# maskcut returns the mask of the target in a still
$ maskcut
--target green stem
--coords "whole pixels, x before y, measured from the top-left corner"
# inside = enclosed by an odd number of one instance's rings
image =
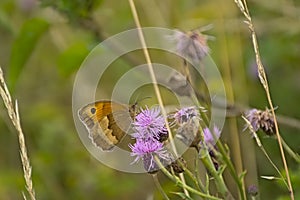
[[[218,149],[222,156],[224,161],[228,167],[230,173],[234,179],[238,186],[240,198],[241,200],[245,200],[245,198],[243,194],[245,194],[244,188],[242,183],[238,175],[235,170],[235,169],[226,152],[224,147],[220,141],[218,140],[216,144],[218,148]]]
[[[205,190],[205,188],[200,179],[196,179],[198,178],[187,168],[185,166],[179,159],[177,161],[181,166],[184,170],[184,171],[188,177],[189,176],[192,179],[194,183],[201,192],[204,192]],[[197,158],[194,160],[198,160]]]
[[[156,163],[158,164],[163,173],[167,176],[174,182],[181,187],[191,192],[204,198],[210,199],[213,200],[221,200],[223,199],[206,194],[203,193],[187,185],[180,180],[177,176],[173,175],[165,169],[165,168],[157,157],[155,156]]]
[[[281,136],[281,138],[282,144],[284,148],[291,157],[295,159],[296,162],[300,163],[300,156],[293,151],[283,139]]]
[[[170,200],[166,193],[164,191],[157,177],[157,176],[156,172],[155,174],[152,174],[153,179],[156,186],[165,200]]]
[[[222,176],[222,174],[218,173],[209,155],[208,149],[207,148],[203,148],[200,152],[200,158],[207,169],[214,178],[217,189],[225,199],[234,199],[230,193],[226,185]]]
[[[202,183],[199,172],[199,160],[197,157],[195,160],[195,176],[197,180],[198,186],[198,188],[200,188],[202,192],[206,192],[207,193],[209,192]]]

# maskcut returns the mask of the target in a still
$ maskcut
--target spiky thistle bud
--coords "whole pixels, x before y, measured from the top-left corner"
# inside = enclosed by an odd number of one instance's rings
[[[251,124],[254,130],[257,131],[260,129],[264,131],[267,135],[274,135],[275,132],[274,131],[275,126],[273,116],[269,109],[267,109],[264,111],[256,109],[251,109],[245,113],[246,115],[246,117]]]

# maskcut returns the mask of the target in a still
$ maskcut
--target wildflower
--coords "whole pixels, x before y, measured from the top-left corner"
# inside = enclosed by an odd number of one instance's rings
[[[210,128],[204,128],[203,131],[204,141],[207,145],[211,145],[214,146],[216,142],[215,139],[215,138],[219,138],[221,134],[221,132],[216,125],[215,127],[214,125],[213,135],[211,132],[209,129]]]
[[[143,162],[145,170],[150,173],[154,173],[159,170],[159,166],[156,162],[155,155],[165,167],[171,163],[172,157],[170,153],[165,149],[162,142],[168,138],[168,132],[166,128],[164,119],[160,111],[159,107],[155,107],[151,109],[145,108],[147,109],[143,110],[135,117],[135,121],[133,122],[135,133],[131,135],[136,139],[136,143],[133,145],[129,145],[132,151],[131,156],[136,156],[134,163],[141,159]]]
[[[176,137],[186,145],[192,147],[196,147],[194,148],[198,149],[198,145],[201,139],[201,137],[199,131],[199,125],[200,127],[199,119],[196,119],[194,118],[189,121],[179,126],[176,131]]]
[[[157,156],[160,160],[160,161],[163,165],[167,165],[171,163],[171,156],[163,146],[163,143],[160,142],[156,140],[150,139],[137,139],[135,144],[133,145],[130,144],[129,147],[130,147],[132,151],[131,156],[136,156],[135,160],[132,162],[134,163],[139,161],[140,159],[143,160],[144,167],[147,172],[152,173],[158,171],[159,167],[155,160],[155,156]]]
[[[135,122],[133,122],[134,128],[136,132],[132,135],[134,138],[138,139],[142,139],[142,138],[146,139],[150,138],[154,138],[160,141],[164,140],[168,137],[168,132],[166,128],[164,119],[162,115],[161,114],[159,107],[153,107],[155,108],[142,110],[135,118]]]
[[[193,118],[195,117],[196,118],[200,119],[199,111],[198,110],[195,106],[190,106],[192,107],[186,107],[179,110],[173,115],[173,119],[174,118],[176,123],[178,124],[182,124],[189,121]]]
[[[273,135],[274,133],[274,126],[275,128],[273,117],[270,111],[267,109],[264,111],[259,110],[255,109],[252,109],[246,112],[246,117],[251,124],[254,130],[257,131],[259,130],[257,129],[261,129],[268,135]]]
[[[250,185],[247,190],[249,195],[253,197],[257,196],[258,194],[258,190],[257,186],[253,185]]]
[[[208,37],[200,33],[194,32],[195,31],[186,33],[179,31],[177,31],[173,36],[174,40],[177,42],[176,49],[176,50],[181,56],[191,58],[194,62],[198,62],[202,60],[205,56],[209,54],[210,50],[210,49],[207,44],[207,39]]]
[[[175,122],[178,126],[178,127],[176,131],[176,138],[177,138],[182,141],[185,145],[198,149],[198,145],[201,139],[199,132],[200,120],[200,115],[198,110],[196,107],[192,106],[193,107],[189,107],[183,108],[177,111],[172,117],[174,118],[174,124]]]
[[[159,132],[158,135],[159,136],[154,136],[154,140],[155,139],[160,142],[163,142],[167,140],[169,136],[168,132],[166,127],[164,127],[164,129]]]

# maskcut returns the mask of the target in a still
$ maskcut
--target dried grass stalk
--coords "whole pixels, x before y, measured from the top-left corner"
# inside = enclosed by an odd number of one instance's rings
[[[26,187],[27,190],[29,194],[31,200],[35,200],[35,194],[32,181],[32,170],[27,152],[24,135],[21,127],[17,101],[15,101],[15,106],[14,104],[4,79],[2,68],[0,66],[0,94],[3,100],[9,116],[13,124],[17,131],[18,135],[20,149],[20,153],[23,169]],[[25,195],[23,194],[24,199],[26,199]]]
[[[290,178],[289,171],[283,148],[281,137],[279,131],[278,125],[275,113],[273,104],[270,93],[269,88],[268,82],[264,67],[261,60],[256,34],[252,20],[251,16],[248,9],[246,0],[234,0],[237,5],[246,19],[245,23],[247,24],[249,29],[251,33],[252,42],[254,50],[256,57],[256,61],[258,68],[258,74],[260,81],[264,88],[273,117],[277,139],[279,146],[283,163],[287,179],[291,199],[294,200],[294,194],[292,184]]]

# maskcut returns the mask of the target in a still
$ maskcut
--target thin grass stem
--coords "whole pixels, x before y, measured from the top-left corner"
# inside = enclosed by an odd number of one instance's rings
[[[242,116],[242,117],[245,121],[246,122],[249,129],[252,134],[252,135],[255,139],[256,142],[258,146],[267,158],[271,164],[280,176],[282,179],[287,188],[289,189],[289,187],[284,177],[273,161],[272,161],[270,157],[264,148],[259,138],[254,130],[253,126],[251,124],[246,118],[247,117]]]
[[[284,167],[287,179],[291,199],[294,200],[294,194],[292,185],[289,173],[289,171],[283,148],[282,142],[276,117],[272,100],[269,89],[268,81],[266,75],[261,59],[255,30],[250,13],[248,9],[247,2],[246,0],[240,1],[242,0],[235,0],[236,5],[237,4],[241,11],[247,19],[246,23],[248,24],[249,29],[251,32],[252,42],[254,50],[256,57],[256,61],[258,68],[258,75],[262,85],[263,85],[267,98],[273,117],[275,128],[282,160]]]
[[[169,133],[169,139],[171,147],[176,157],[178,157],[178,155],[175,144],[174,143],[173,137],[171,133],[171,130],[168,123],[166,110],[164,108],[162,97],[159,90],[156,78],[154,72],[149,52],[148,51],[146,43],[143,32],[142,31],[141,26],[137,12],[135,5],[133,0],[128,0],[130,5],[131,11],[132,12],[135,23],[138,29],[138,34],[140,41],[142,45],[144,56],[145,56],[148,67],[152,81],[153,85],[162,114],[164,117],[166,127]],[[185,184],[185,179],[183,175],[184,174],[180,174],[181,181]],[[185,189],[184,188],[184,192],[189,198],[189,192]]]

